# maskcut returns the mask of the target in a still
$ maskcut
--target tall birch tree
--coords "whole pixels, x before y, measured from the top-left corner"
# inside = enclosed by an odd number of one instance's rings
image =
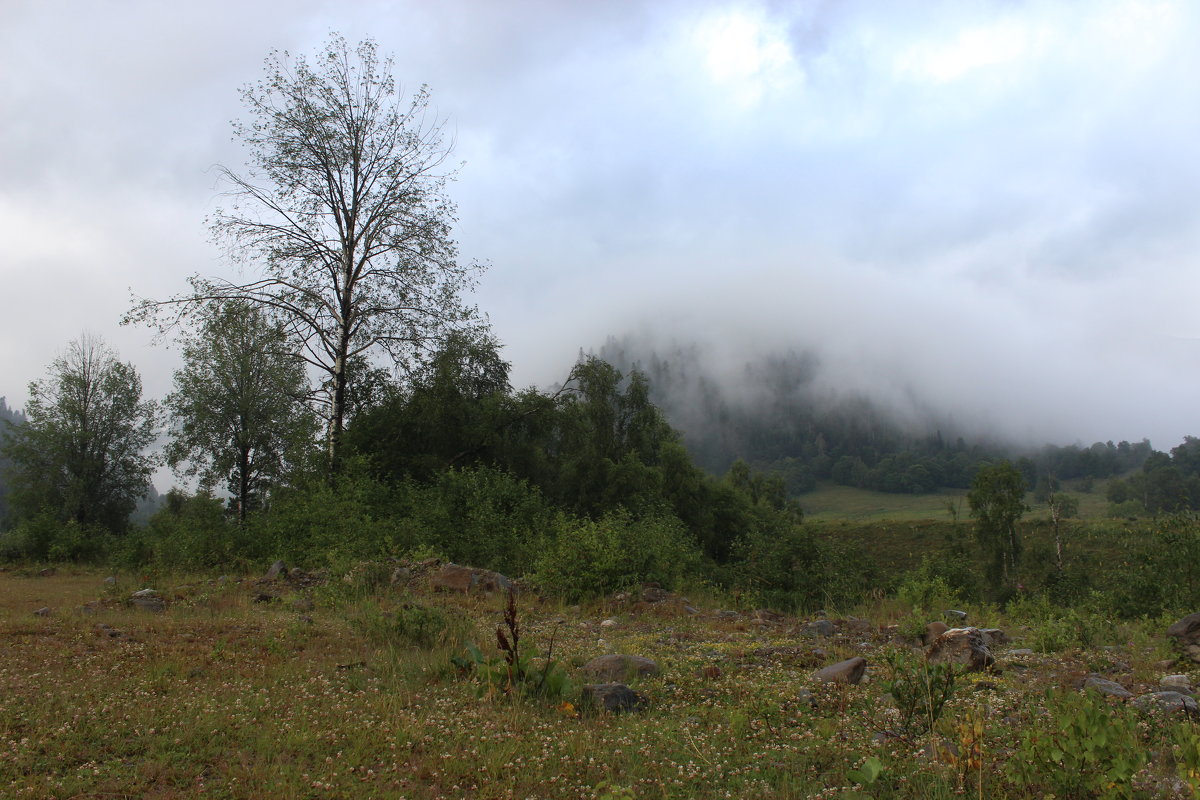
[[[450,331],[474,323],[478,314],[462,301],[482,267],[460,263],[452,233],[457,211],[445,190],[453,176],[443,124],[430,109],[430,92],[424,85],[408,100],[399,98],[390,59],[380,60],[375,42],[367,40],[352,48],[335,34],[315,61],[276,50],[266,60],[265,77],[240,92],[249,119],[234,123],[234,136],[248,151],[246,169],[218,168],[230,201],[209,219],[211,232],[235,260],[257,276],[243,282],[196,276],[190,279],[192,291],[167,301],[142,301],[133,308],[126,321],[149,319],[168,326],[211,300],[239,299],[266,310],[284,327],[298,354],[321,377],[313,393],[325,415],[330,468],[336,467],[358,375],[372,375],[381,355],[402,367]]]

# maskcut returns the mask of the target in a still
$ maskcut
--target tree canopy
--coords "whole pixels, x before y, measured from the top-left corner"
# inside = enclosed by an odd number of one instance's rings
[[[294,344],[298,355],[322,376],[314,394],[326,416],[330,464],[335,466],[356,380],[373,377],[372,359],[382,354],[401,368],[449,331],[473,323],[477,314],[461,300],[472,287],[480,266],[460,264],[452,233],[456,210],[444,189],[454,173],[445,167],[451,148],[444,140],[442,123],[430,114],[428,89],[423,86],[407,101],[399,100],[390,60],[380,60],[375,43],[367,39],[352,49],[343,38],[334,35],[316,60],[274,51],[267,60],[265,78],[241,90],[249,120],[234,124],[234,134],[250,154],[245,172],[220,166],[230,203],[215,213],[209,223],[215,239],[226,245],[231,256],[261,275],[247,283],[193,276],[191,293],[164,302],[142,301],[126,320],[151,319],[168,325],[211,300],[239,299],[263,309],[281,324]]]
[[[2,450],[12,463],[9,472],[12,488],[11,502],[21,517],[31,517],[42,512],[52,512],[59,520],[120,530],[126,526],[129,515],[149,488],[154,459],[144,452],[157,435],[157,408],[154,402],[141,400],[142,382],[133,365],[121,362],[100,338],[85,334],[69,344],[65,352],[51,363],[47,377],[30,383],[24,423],[11,426]]]

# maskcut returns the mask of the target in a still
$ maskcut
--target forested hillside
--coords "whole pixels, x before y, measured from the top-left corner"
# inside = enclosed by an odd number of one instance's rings
[[[817,480],[892,493],[925,493],[941,488],[967,488],[981,463],[1002,458],[1014,459],[1033,489],[1041,482],[1049,488],[1064,480],[1104,479],[1139,468],[1151,452],[1150,442],[1047,445],[1039,449],[1021,447],[978,431],[969,431],[944,414],[923,406],[915,399],[903,413],[864,394],[832,388],[829,382],[820,380],[822,365],[813,354],[800,350],[747,357],[743,363],[718,374],[706,352],[697,345],[674,346],[664,352],[629,336],[609,339],[597,354],[623,371],[640,370],[648,379],[651,399],[682,434],[683,440],[698,464],[718,475],[740,458],[754,468],[784,475],[789,493],[798,494],[815,488]]]
[[[11,464],[10,460],[0,450],[0,526],[4,525],[4,521],[8,516],[8,485],[5,476]],[[0,396],[0,437],[3,437],[5,431],[9,425],[22,424],[25,420],[24,415],[19,411],[9,408],[5,397]]]

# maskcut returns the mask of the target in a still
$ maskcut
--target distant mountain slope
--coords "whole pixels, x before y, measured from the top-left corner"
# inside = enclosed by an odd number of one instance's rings
[[[596,355],[625,372],[638,368],[649,379],[651,398],[680,433],[697,463],[714,474],[722,474],[739,458],[755,467],[784,473],[792,494],[813,490],[818,480],[882,492],[927,493],[942,488],[968,488],[980,461],[1002,458],[1015,459],[1033,487],[1044,475],[1064,479],[1090,477],[1102,479],[1138,468],[1151,452],[1150,442],[1023,448],[963,429],[948,415],[923,406],[920,398],[906,397],[903,409],[892,409],[863,394],[843,391],[824,380],[819,359],[806,351],[747,355],[738,363],[716,358],[696,345],[656,346],[629,336],[609,339]]]

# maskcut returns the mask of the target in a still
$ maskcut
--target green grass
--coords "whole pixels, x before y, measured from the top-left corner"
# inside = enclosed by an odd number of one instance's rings
[[[798,499],[807,519],[816,522],[844,521],[865,522],[889,520],[894,521],[953,521],[953,516],[947,507],[953,503],[961,521],[970,521],[970,512],[965,490],[947,489],[928,494],[892,494],[821,482],[816,490],[800,495]],[[1079,518],[1084,519],[1100,519],[1106,516],[1109,504],[1105,498],[1103,482],[1098,482],[1090,493],[1079,492],[1069,486],[1064,490],[1079,500]],[[1034,503],[1032,493],[1025,499],[1031,510],[1025,517],[1031,519],[1049,518],[1049,512],[1045,504]]]
[[[890,600],[850,610],[838,636],[818,641],[801,636],[803,618],[764,624],[667,609],[642,611],[612,601],[574,611],[526,597],[519,602],[523,636],[543,652],[554,635],[556,658],[573,667],[608,651],[655,658],[663,674],[636,684],[651,703],[640,715],[578,715],[574,703],[480,697],[475,684],[449,667],[454,645],[410,646],[370,621],[415,602],[438,609],[491,652],[503,599],[396,593],[348,595],[336,581],[304,619],[290,607],[290,593],[274,604],[253,602],[262,587],[177,579],[156,581],[172,603],[162,615],[139,612],[119,602],[136,583],[106,592],[101,574],[61,573],[48,579],[0,573],[0,796],[16,798],[553,798],[950,798],[961,792],[998,798],[1044,796],[1051,785],[1016,780],[1007,767],[1029,731],[1045,729],[1043,691],[1080,674],[1120,662],[1125,682],[1142,692],[1158,677],[1164,652],[1162,621],[1115,625],[1100,619],[1085,620],[1116,652],[1080,649],[1077,620],[1058,624],[1056,637],[1039,636],[1058,609],[1038,606],[1037,617],[1010,621],[994,609],[967,607],[975,620],[1010,628],[1017,647],[1038,645],[1046,653],[993,676],[982,690],[966,675],[933,734],[914,740],[893,736],[895,708],[882,698],[885,655],[895,647],[896,625],[922,621]],[[857,687],[823,685],[812,678],[814,668],[854,655],[868,658],[871,680]],[[1137,797],[1163,797],[1176,767],[1166,755],[1139,772]],[[1172,724],[1148,719],[1137,732],[1139,749],[1169,754]],[[972,720],[980,720],[981,764],[952,754]],[[856,786],[868,759],[881,768],[869,786]],[[107,599],[90,613],[79,613],[77,604]],[[49,618],[31,615],[44,604],[53,610]],[[606,617],[617,618],[615,629],[598,625]],[[111,638],[100,623],[122,632]],[[936,757],[920,753],[932,742]]]

